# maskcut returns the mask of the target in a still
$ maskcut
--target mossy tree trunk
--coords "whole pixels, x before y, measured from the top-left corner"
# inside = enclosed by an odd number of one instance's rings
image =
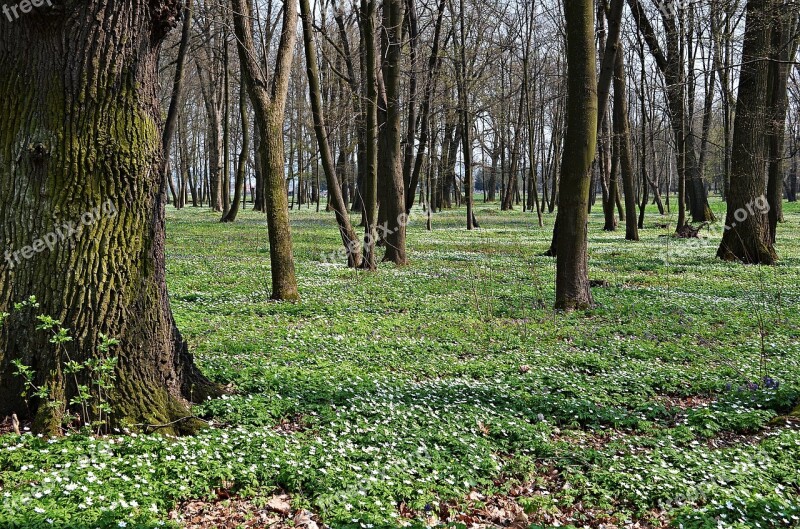
[[[166,423],[189,416],[188,404],[218,391],[196,368],[172,317],[165,283],[165,182],[159,170],[162,156],[157,92],[157,60],[160,41],[176,23],[181,9],[181,1],[95,1],[44,6],[13,22],[0,19],[0,134],[0,245],[7,253],[0,265],[0,312],[13,312],[0,329],[0,416],[14,412],[31,417],[38,432],[59,434],[63,418],[59,406],[48,406],[47,400],[70,399],[77,393],[76,383],[64,377],[64,354],[57,354],[46,332],[36,330],[38,313],[59,319],[73,338],[64,351],[78,363],[97,355],[101,333],[118,339],[115,389],[110,396],[114,425]],[[49,399],[31,399],[27,406],[21,397],[24,382],[14,374],[13,360],[18,360],[35,371],[35,385],[49,388]],[[35,295],[39,308],[11,311],[13,304]],[[167,429],[174,431],[188,425],[186,421]]]
[[[264,181],[264,198],[266,206],[271,263],[272,287],[272,300],[294,301],[299,299],[295,271],[285,175],[285,159],[283,127],[293,53],[296,41],[296,23],[298,16],[297,1],[286,2],[284,6],[280,40],[277,52],[277,60],[273,77],[269,81],[262,67],[254,42],[252,25],[254,21],[249,0],[232,0],[234,25],[241,66],[254,109],[257,123],[262,134],[259,152]]]
[[[592,0],[570,0],[564,4],[566,22],[568,73],[567,127],[560,183],[558,223],[557,249],[556,308],[570,310],[586,308],[593,305],[588,276],[588,212],[590,172],[596,149],[598,109],[594,30],[594,4]]]
[[[748,0],[746,8],[746,24],[744,40],[742,65],[736,110],[726,228],[717,255],[720,259],[738,261],[749,264],[774,264],[777,258],[771,238],[768,217],[763,204],[766,185],[767,123],[770,69],[769,52],[771,44],[773,0]]]

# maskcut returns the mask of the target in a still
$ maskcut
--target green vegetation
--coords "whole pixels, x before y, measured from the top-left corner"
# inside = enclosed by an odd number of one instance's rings
[[[538,229],[534,215],[477,206],[481,229],[470,234],[463,229],[463,210],[437,214],[430,234],[418,218],[409,229],[409,267],[382,266],[375,275],[320,261],[341,245],[332,217],[310,212],[292,213],[301,304],[269,302],[269,256],[264,218],[247,210],[236,224],[219,224],[217,215],[189,209],[168,212],[168,277],[175,316],[206,374],[237,391],[194,410],[214,425],[196,436],[181,438],[117,434],[99,438],[76,433],[57,440],[8,434],[0,438],[0,528],[156,527],[169,524],[168,513],[180,499],[216,499],[220,488],[237,495],[268,497],[281,488],[332,527],[385,527],[429,523],[444,503],[456,510],[474,490],[485,496],[505,495],[520,483],[531,492],[519,500],[537,527],[548,526],[548,516],[578,527],[635,520],[656,526],[664,519],[681,528],[798,526],[800,514],[800,429],[784,417],[800,399],[800,208],[790,204],[777,241],[782,260],[777,267],[747,267],[715,260],[717,237],[666,264],[662,259],[668,248],[692,243],[675,239],[649,215],[639,243],[624,242],[624,232],[603,233],[599,202],[590,225],[590,277],[606,283],[592,289],[598,308],[572,314],[554,313],[554,261],[539,255],[549,246],[550,228]]]

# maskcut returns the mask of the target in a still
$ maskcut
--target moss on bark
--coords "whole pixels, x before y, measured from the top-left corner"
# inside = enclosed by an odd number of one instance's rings
[[[0,311],[8,311],[14,303],[35,295],[38,308],[13,314],[0,329],[0,414],[30,415],[38,432],[53,434],[60,430],[64,403],[70,402],[86,379],[65,377],[61,366],[67,358],[80,362],[98,355],[101,333],[119,340],[115,390],[109,395],[114,425],[133,425],[182,422],[189,414],[190,387],[200,396],[219,394],[221,389],[200,375],[172,319],[165,281],[164,182],[158,169],[161,157],[159,104],[156,91],[158,39],[153,35],[163,33],[163,20],[154,21],[147,3],[102,1],[70,5],[68,16],[48,17],[46,10],[10,24],[0,20],[0,114],[8,117],[0,128],[0,247],[19,250],[58,232],[53,244],[27,258],[0,262]],[[31,399],[29,408],[21,399],[22,385],[10,361],[18,359],[35,372],[35,385],[49,389],[48,401]],[[37,325],[36,316],[42,314],[58,319],[71,336],[61,355]],[[176,434],[184,425],[166,428]],[[80,410],[66,406],[70,416]]]

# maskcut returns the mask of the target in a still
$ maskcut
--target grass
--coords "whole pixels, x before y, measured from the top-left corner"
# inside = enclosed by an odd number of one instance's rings
[[[800,398],[800,207],[789,204],[779,235],[780,264],[773,268],[746,267],[715,260],[716,238],[699,245],[670,238],[658,215],[648,215],[641,243],[624,242],[624,232],[604,233],[599,206],[591,217],[590,276],[608,285],[594,290],[596,309],[571,315],[553,312],[555,262],[543,256],[552,228],[539,229],[532,214],[480,205],[477,212],[482,228],[469,234],[460,210],[435,215],[430,234],[419,217],[409,229],[409,267],[382,266],[377,274],[357,273],[325,258],[338,250],[338,237],[331,216],[303,210],[292,214],[301,303],[283,304],[269,302],[269,262],[264,218],[247,210],[234,225],[217,223],[217,216],[201,210],[168,211],[168,279],[175,316],[206,374],[237,389],[236,395],[205,403],[195,410],[216,424],[196,437],[178,439],[120,434],[100,439],[77,434],[58,439],[0,436],[0,528],[156,527],[170,523],[167,514],[179,500],[217,498],[221,493],[268,499],[278,489],[292,494],[294,507],[308,509],[333,528],[432,525],[452,513],[479,510],[493,498],[511,498],[528,513],[530,526],[624,524],[690,527],[797,527],[800,510],[800,432],[795,424],[782,418]]]

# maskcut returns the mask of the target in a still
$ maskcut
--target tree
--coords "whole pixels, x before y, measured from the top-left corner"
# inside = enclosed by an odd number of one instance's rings
[[[317,65],[317,55],[312,30],[312,16],[309,0],[300,0],[300,5],[309,89],[315,132],[328,188],[330,204],[335,213],[338,227],[344,248],[348,257],[348,266],[358,268],[361,264],[361,252],[355,232],[351,224],[345,201],[342,195],[340,183],[336,173],[327,134],[327,129],[323,113],[321,90]]]
[[[162,161],[161,170],[170,187],[176,208],[182,207],[181,199],[173,187],[169,166],[169,161],[173,139],[177,127],[179,115],[179,107],[182,103],[184,92],[184,83],[185,65],[191,40],[192,8],[193,0],[187,0],[183,13],[183,21],[181,37],[176,65],[175,73],[169,107],[162,134]]]
[[[767,196],[769,207],[768,216],[771,242],[775,244],[778,223],[783,221],[784,164],[787,113],[789,105],[788,94],[789,71],[791,62],[796,55],[800,39],[798,35],[798,20],[799,10],[796,3],[785,0],[778,0],[773,17],[773,26],[770,61],[768,107],[769,125],[767,130],[768,136],[768,163]]]
[[[258,59],[251,24],[253,20],[249,0],[232,0],[234,25],[240,61],[259,127],[263,136],[259,155],[264,173],[264,195],[266,206],[271,263],[272,285],[272,299],[291,301],[299,299],[295,272],[285,176],[285,159],[283,126],[289,81],[296,38],[297,2],[290,0],[284,3],[282,26],[274,74],[270,83]]]
[[[746,7],[746,23],[735,121],[726,228],[717,256],[725,260],[735,260],[750,264],[774,264],[777,256],[772,243],[767,214],[763,203],[766,186],[766,172],[767,126],[765,118],[768,114],[768,90],[771,66],[768,59],[772,40],[772,12],[776,0],[748,0]]]
[[[616,136],[616,144],[619,149],[619,172],[621,176],[625,198],[626,240],[639,241],[635,194],[635,179],[631,143],[631,138],[625,77],[624,58],[621,42],[615,54],[614,81],[614,105],[613,116],[614,132]]]
[[[468,65],[466,57],[466,15],[464,7],[464,0],[460,0],[459,17],[459,56],[456,62],[456,74],[462,135],[462,154],[464,166],[465,197],[467,213],[467,229],[471,230],[477,227],[473,210],[474,204],[474,182],[472,162],[472,144],[470,132],[473,126],[469,111],[469,103],[467,71]]]
[[[695,136],[692,131],[691,117],[686,107],[687,89],[686,59],[684,54],[677,7],[675,2],[666,2],[661,10],[661,14],[666,42],[666,54],[661,48],[653,26],[647,18],[639,0],[628,0],[635,22],[665,80],[668,110],[674,138],[676,159],[679,176],[678,196],[679,202],[679,216],[675,231],[680,232],[686,223],[687,195],[689,195],[692,218],[696,223],[716,220],[708,204],[707,195],[695,149]]]
[[[246,173],[246,168],[249,157],[251,144],[250,123],[250,118],[248,110],[248,100],[246,88],[246,80],[243,73],[240,74],[241,80],[239,88],[239,113],[241,121],[242,143],[237,164],[235,182],[235,190],[233,199],[227,212],[222,217],[221,222],[235,222],[239,212],[243,198]]]
[[[431,109],[433,96],[436,89],[436,84],[442,60],[439,52],[446,0],[439,0],[435,25],[432,47],[427,68],[421,105],[420,134],[416,157],[413,164],[406,194],[406,212],[409,213],[414,203],[417,188],[425,159],[425,154],[428,147],[431,118]],[[408,137],[407,156],[413,151],[413,138]],[[410,5],[409,10],[416,9]],[[411,120],[409,117],[409,125]]]
[[[197,18],[201,31],[200,37],[205,45],[198,47],[195,63],[200,81],[200,88],[207,113],[206,140],[208,163],[208,191],[209,205],[214,212],[223,212],[223,186],[227,179],[227,169],[224,164],[225,90],[225,83],[219,81],[225,77],[225,65],[221,58],[224,54],[223,48],[228,46],[222,30],[224,23],[219,9],[210,8],[206,4],[205,9],[198,9]]]
[[[567,42],[567,88],[568,92],[567,125],[560,183],[557,246],[556,308],[566,310],[582,309],[593,305],[588,276],[588,210],[590,178],[590,170],[596,151],[598,110],[594,31],[594,6],[592,0],[570,0],[564,2]]]
[[[608,7],[608,44],[604,45],[605,28],[601,25],[600,38],[602,62],[599,77],[595,71],[597,79],[596,93],[596,115],[595,122],[597,127],[594,138],[596,148],[598,140],[604,130],[609,128],[607,113],[609,94],[614,74],[614,68],[621,28],[621,21],[624,5],[624,0],[613,0]],[[607,189],[603,183],[604,201],[606,223],[605,230],[613,232],[616,228],[616,219],[613,208],[617,191],[613,178],[616,170],[609,156],[604,159],[604,149],[600,151],[601,166],[607,164],[609,175],[611,180]],[[545,255],[555,257],[558,253],[559,213],[557,213],[551,244]],[[600,21],[600,15],[605,9],[604,5],[598,4],[598,24]],[[588,185],[592,186],[590,177]],[[558,185],[554,181],[554,188]]]
[[[115,2],[99,0],[37,10],[12,23],[0,18],[0,77],[13,81],[0,84],[0,108],[8,118],[0,129],[0,216],[4,228],[0,240],[3,247],[21,249],[0,263],[0,312],[10,312],[13,304],[34,295],[39,306],[14,311],[0,330],[0,415],[26,410],[21,397],[23,385],[10,362],[17,360],[35,371],[33,383],[47,391],[47,397],[31,398],[29,410],[36,432],[59,434],[64,414],[76,411],[67,405],[85,381],[65,375],[66,356],[79,363],[98,356],[103,333],[118,340],[115,389],[110,396],[113,424],[172,423],[164,430],[175,432],[191,428],[187,401],[203,399],[219,390],[198,372],[172,317],[165,281],[165,182],[159,169],[162,161],[160,115],[156,92],[158,50],[164,36],[178,23],[181,2]],[[73,340],[55,351],[48,334],[36,328],[41,314],[57,319]]]
[[[378,150],[378,187],[380,195],[380,204],[379,219],[385,223],[384,241],[386,249],[383,260],[398,265],[406,265],[406,224],[403,220],[406,216],[405,191],[402,168],[401,131],[402,106],[401,101],[401,64],[403,40],[403,25],[405,6],[404,0],[383,0],[383,25],[381,29],[381,47],[383,90],[380,98],[379,113]]]
[[[364,169],[364,197],[363,201],[365,220],[364,257],[362,267],[373,272],[377,267],[376,247],[377,243],[377,227],[378,160],[377,138],[378,134],[378,106],[376,40],[375,30],[376,10],[375,0],[360,0],[359,20],[362,48],[364,73],[362,77],[364,102],[364,134],[365,144],[363,165]]]

